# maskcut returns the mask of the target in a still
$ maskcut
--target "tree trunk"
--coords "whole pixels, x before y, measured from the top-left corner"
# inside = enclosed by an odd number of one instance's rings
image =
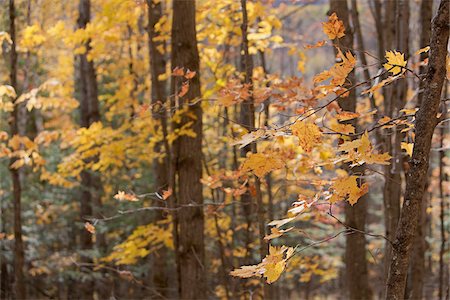
[[[200,102],[195,103],[201,96],[200,85],[199,62],[195,23],[195,1],[174,0],[173,5],[172,34],[172,68],[179,67],[185,70],[195,71],[196,75],[189,81],[189,91],[182,97],[177,97],[179,108],[188,107],[188,113],[184,114],[179,126],[192,122],[191,128],[197,136],[191,137],[184,135],[178,137],[177,147],[176,168],[178,179],[178,198],[180,209],[178,213],[179,227],[179,240],[178,251],[180,266],[181,299],[200,299],[207,298],[206,285],[206,268],[204,262],[204,220],[202,186],[200,180],[202,176],[202,110]],[[179,76],[173,78],[172,94],[178,95],[183,83],[184,79]]]
[[[412,259],[415,263],[410,266],[409,277],[406,294],[408,299],[422,299],[425,273],[425,254],[427,246],[426,237],[426,226],[427,221],[426,210],[427,202],[431,201],[429,193],[427,190],[428,184],[428,178],[425,190],[424,198],[420,204],[421,206],[419,215],[419,219],[413,249]],[[420,11],[420,23],[421,31],[419,48],[422,48],[428,45],[430,41],[431,31],[431,18],[433,3],[432,1],[422,0]],[[423,100],[424,81],[419,82],[418,105],[420,106]],[[425,74],[425,66],[421,66],[419,69],[419,74]],[[421,53],[420,57],[422,62],[426,57],[427,53]]]
[[[440,209],[439,219],[440,223],[440,236],[441,240],[439,254],[439,284],[438,295],[439,299],[445,299],[444,295],[446,291],[444,290],[445,286],[449,287],[445,283],[446,274],[445,269],[446,264],[444,260],[445,260],[446,245],[447,240],[446,236],[445,219],[445,201],[446,193],[444,185],[444,182],[448,182],[448,176],[444,170],[445,166],[445,160],[444,140],[446,132],[446,125],[441,124],[440,132],[439,161],[439,187]],[[446,81],[445,91],[443,94],[445,99],[447,99],[447,95],[448,81]],[[444,111],[448,111],[446,106],[444,103]]]
[[[420,212],[420,205],[423,198],[425,184],[427,177],[432,136],[437,123],[437,115],[440,102],[441,91],[446,74],[446,64],[447,48],[449,36],[449,28],[448,24],[449,14],[449,0],[442,0],[438,10],[437,16],[433,19],[429,61],[427,73],[425,80],[425,87],[422,104],[416,115],[415,132],[415,141],[412,158],[410,161],[410,168],[406,177],[406,189],[404,202],[393,248],[393,253],[390,265],[386,298],[389,299],[403,299],[405,290],[407,270],[409,262],[409,258],[418,220],[418,216]]]
[[[166,72],[166,61],[163,53],[158,50],[158,46],[164,46],[163,42],[153,41],[157,35],[155,31],[155,26],[162,16],[162,5],[161,1],[157,1],[147,0],[148,14],[148,26],[149,48],[151,79],[151,92],[152,114],[153,119],[158,122],[158,130],[161,130],[163,134],[163,140],[155,144],[154,153],[166,153],[165,159],[155,159],[153,163],[154,176],[155,178],[153,190],[157,192],[161,195],[163,191],[168,189],[168,172],[170,157],[170,153],[167,141],[167,121],[165,104],[167,96],[166,87],[166,81],[159,80],[158,77]],[[169,296],[168,293],[167,254],[165,248],[155,252],[153,256],[153,284],[155,289],[165,298]],[[156,211],[155,222],[164,218],[164,213]]]
[[[90,51],[90,39],[85,44],[86,52],[77,56],[78,65],[77,66],[78,94],[80,105],[80,126],[86,128],[95,122],[100,121],[99,105],[98,98],[96,75],[93,61],[88,59],[88,55]],[[80,216],[82,223],[88,217],[100,214],[101,204],[101,193],[102,187],[99,175],[84,169],[81,173],[81,185],[82,191],[80,203]],[[90,0],[80,0],[79,5],[79,15],[77,21],[77,27],[80,29],[85,29],[90,20]],[[93,249],[92,234],[83,228],[80,233],[80,242],[81,250],[88,251]],[[93,297],[93,292],[95,283],[91,281],[82,284],[81,292],[83,297],[90,299]],[[96,234],[96,240],[100,250],[105,248],[106,244],[103,234]],[[92,263],[92,259],[88,254],[81,257],[83,263]],[[99,291],[101,295],[105,295],[109,292],[100,287]]]
[[[346,281],[350,299],[371,299],[372,293],[368,281],[368,276],[366,256],[366,240],[364,234],[356,232],[346,235],[345,265],[346,267]],[[350,26],[349,17],[349,9],[346,1],[336,0],[330,0],[330,13],[336,13],[339,19],[343,21],[345,29],[345,36],[339,40],[340,45],[344,50],[353,49],[353,31]],[[367,197],[363,196],[356,204],[352,206],[346,202],[345,210],[346,224],[363,232],[365,228],[367,209]],[[354,89],[349,92],[349,97],[338,100],[340,106],[344,111],[356,112],[356,94]],[[355,82],[355,72],[353,71],[348,75],[348,80],[353,83]],[[361,174],[364,174],[364,167],[359,167],[350,170]],[[347,123],[349,123],[358,128],[356,119]],[[350,167],[346,166],[347,170]]]
[[[19,170],[11,168],[11,165],[15,162],[17,158],[11,158],[10,163],[10,171],[13,187],[14,232],[14,290],[15,298],[20,299],[26,299],[26,290],[24,274],[24,264],[25,260],[24,253],[24,247],[22,237],[21,204],[21,194],[22,190],[19,173]],[[9,0],[9,8],[10,36],[12,41],[10,57],[10,81],[11,85],[18,95],[17,72],[17,57],[16,46],[15,23],[16,13],[14,0]],[[19,107],[15,104],[11,117],[11,121],[10,125],[11,129],[11,136],[19,134],[18,117],[19,119]]]

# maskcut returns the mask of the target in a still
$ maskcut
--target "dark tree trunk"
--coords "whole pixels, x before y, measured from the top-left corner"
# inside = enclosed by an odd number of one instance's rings
[[[189,81],[189,90],[185,96],[176,99],[180,107],[188,107],[188,114],[184,114],[178,127],[192,122],[191,128],[195,133],[196,137],[182,136],[178,137],[177,146],[176,169],[178,177],[178,200],[181,207],[178,213],[179,227],[179,243],[177,251],[180,265],[180,281],[181,299],[200,299],[207,298],[206,283],[206,270],[204,256],[204,220],[202,186],[200,180],[202,176],[202,110],[200,101],[196,102],[201,96],[200,85],[199,62],[195,23],[195,1],[174,0],[173,5],[172,36],[172,68],[179,67],[195,71],[196,75]],[[178,77],[173,77],[172,92],[174,96],[178,94],[185,79]]]
[[[242,22],[241,26],[242,36],[242,44],[243,54],[241,58],[242,66],[242,70],[245,74],[244,83],[249,85],[250,94],[253,90],[253,82],[252,78],[253,72],[253,59],[249,52],[248,33],[248,23],[247,0],[241,0],[242,16]],[[260,259],[262,260],[268,253],[268,244],[264,241],[265,231],[265,208],[262,199],[261,183],[259,178],[253,175],[255,188],[257,211],[258,227],[259,235],[258,237],[260,249]],[[241,118],[240,123],[246,130],[250,131],[254,130],[255,124],[255,109],[253,96],[251,96],[245,101],[241,103]],[[251,241],[250,237],[251,217],[252,212],[251,208],[252,202],[252,197],[249,190],[241,198],[242,204],[248,208],[244,210],[247,220],[247,226],[248,238],[246,242],[246,247],[248,248]],[[243,148],[241,152],[241,157],[246,157],[248,152],[257,153],[257,148],[255,143]],[[273,290],[267,283],[264,283],[264,297],[268,299],[273,299],[274,295],[272,294]],[[247,255],[249,255],[251,251],[247,251]]]
[[[415,144],[409,170],[406,177],[406,189],[404,202],[393,248],[393,253],[390,265],[386,297],[388,299],[403,299],[404,295],[409,258],[418,222],[421,204],[423,198],[428,169],[432,136],[437,123],[437,117],[440,101],[441,92],[446,73],[445,68],[449,35],[449,0],[442,0],[436,16],[433,20],[430,47],[430,53],[422,105],[416,115],[415,132]]]
[[[26,299],[26,290],[24,274],[24,270],[23,270],[25,261],[24,252],[24,246],[22,238],[21,202],[21,194],[22,190],[19,173],[19,169],[14,169],[10,167],[10,172],[13,186],[14,227],[14,290],[15,298],[20,299]],[[17,73],[17,54],[16,50],[15,19],[16,17],[15,4],[14,0],[9,0],[9,9],[10,35],[12,42],[10,56],[10,84],[18,94]],[[11,117],[11,122],[10,124],[12,136],[19,134],[19,107],[15,104]],[[10,162],[10,166],[16,161],[16,158],[11,158]]]
[[[88,59],[88,55],[90,51],[90,39],[85,44],[86,52],[77,56],[77,78],[78,96],[80,104],[80,126],[86,128],[95,122],[100,121],[96,74],[93,61]],[[81,188],[82,190],[80,204],[80,217],[82,222],[88,217],[95,215],[98,216],[101,208],[101,193],[102,187],[99,175],[84,169],[81,173]],[[84,29],[90,21],[90,0],[80,0],[79,5],[79,15],[77,21],[77,28]],[[80,233],[80,246],[82,251],[88,251],[93,249],[92,234],[83,228]],[[82,284],[80,291],[83,297],[90,299],[93,297],[94,284],[93,280]],[[105,249],[106,243],[102,234],[97,234],[96,237],[97,244],[100,250]],[[92,259],[88,254],[81,257],[83,263],[92,263]],[[100,286],[99,290],[100,294],[105,296],[108,292]]]
[[[413,249],[412,258],[415,263],[410,265],[409,277],[406,294],[407,298],[412,299],[422,299],[425,274],[425,254],[427,246],[426,239],[426,231],[427,221],[426,210],[427,202],[431,201],[429,193],[427,190],[428,182],[428,178],[425,189],[424,198],[420,204],[421,205],[418,224]],[[421,31],[419,48],[420,46],[422,48],[429,45],[431,33],[431,18],[433,3],[432,1],[422,0],[420,11],[420,23]],[[422,104],[423,98],[424,83],[422,80],[419,84],[418,103],[419,107]],[[425,74],[425,66],[421,66],[419,70],[419,74]],[[421,53],[421,60],[423,61],[426,57],[428,53]]]
[[[368,280],[368,276],[366,256],[366,240],[364,234],[356,232],[346,235],[345,266],[346,264],[346,281],[350,299],[370,299],[372,295]],[[346,51],[353,48],[353,31],[350,26],[349,17],[349,9],[346,1],[336,0],[330,0],[330,14],[335,12],[339,19],[343,21],[345,29],[345,36],[339,40],[339,45]],[[364,231],[365,227],[367,210],[367,197],[363,196],[356,204],[352,206],[346,202],[345,210],[346,224],[351,227]],[[348,97],[338,100],[340,106],[344,111],[356,112],[356,94],[353,88]],[[353,70],[348,77],[349,82],[355,83],[355,73]],[[350,170],[360,174],[364,174],[364,167],[360,167]],[[354,120],[349,123],[358,128],[357,122]]]
[[[438,295],[439,299],[445,299],[444,297],[445,293],[448,293],[448,284],[445,284],[446,275],[448,276],[445,271],[446,264],[445,261],[446,245],[447,241],[445,224],[446,204],[445,206],[446,198],[446,191],[444,186],[445,182],[448,182],[448,176],[445,170],[445,151],[443,148],[445,147],[444,142],[445,135],[447,130],[445,125],[441,124],[440,132],[439,167],[439,190],[440,206],[439,204],[440,212],[439,216],[440,226],[440,238],[441,240],[439,254],[439,284]],[[443,95],[445,100],[447,98],[448,80],[447,79]],[[444,111],[448,111],[446,106],[444,103]],[[447,287],[447,291],[445,291],[445,287]],[[448,294],[446,298],[448,299]]]
[[[165,153],[166,157],[162,160],[158,159],[154,159],[153,166],[154,174],[155,178],[153,190],[157,192],[161,195],[163,191],[168,189],[168,175],[170,156],[170,152],[167,141],[167,126],[166,107],[165,107],[167,95],[166,88],[166,81],[159,80],[158,77],[166,72],[166,61],[163,53],[158,50],[158,46],[165,46],[163,42],[153,41],[157,34],[155,31],[155,26],[162,16],[162,5],[161,1],[157,1],[147,0],[148,12],[148,26],[149,48],[151,79],[151,92],[152,114],[153,119],[158,122],[158,130],[162,131],[163,135],[163,140],[156,144],[154,150],[155,153]],[[153,257],[153,286],[163,298],[168,298],[168,275],[167,254],[165,249],[157,250]],[[164,218],[164,213],[157,211],[154,221],[160,220]]]

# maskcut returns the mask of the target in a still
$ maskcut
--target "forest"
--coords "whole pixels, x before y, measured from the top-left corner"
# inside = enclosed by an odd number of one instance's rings
[[[450,300],[450,32],[449,0],[0,0],[0,299],[276,299],[443,299]]]

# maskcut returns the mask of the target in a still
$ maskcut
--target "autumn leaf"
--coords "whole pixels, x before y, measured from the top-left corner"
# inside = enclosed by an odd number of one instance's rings
[[[269,244],[269,253],[263,260],[260,264],[247,266],[243,266],[230,272],[230,275],[237,277],[245,278],[254,277],[259,277],[262,275],[266,278],[266,282],[270,284],[278,280],[284,270],[285,270],[287,262],[294,253],[294,248],[285,246],[275,247]]]
[[[162,195],[162,199],[165,200],[167,200],[173,193],[173,192],[172,188],[167,189],[169,190],[164,190]]]
[[[172,72],[172,76],[184,76],[184,72],[183,68],[179,67],[175,67]]]
[[[140,200],[136,197],[136,196],[132,194],[128,194],[123,191],[118,191],[118,192],[115,196],[114,194],[114,198],[120,201],[126,201],[135,202]]]
[[[86,222],[84,225],[85,229],[92,234],[95,234],[96,230],[94,226],[89,222]]]
[[[298,120],[291,126],[292,134],[295,135],[299,140],[299,146],[301,146],[305,152],[311,152],[314,146],[315,146],[321,142],[322,133],[317,125],[313,123],[309,123],[299,120]]]
[[[401,67],[406,67],[407,63],[408,62],[404,59],[404,55],[400,52],[396,51],[386,51],[385,59],[386,57],[387,61],[388,62],[383,65],[385,69],[395,75],[399,74],[405,71],[405,69]]]
[[[339,20],[336,14],[337,13],[333,13],[329,18],[328,22],[322,23],[323,27],[323,32],[327,35],[329,39],[333,40],[337,38],[341,38],[341,37],[345,36],[345,28],[343,22],[344,21]]]
[[[196,73],[195,71],[191,71],[188,69],[184,76],[186,79],[193,79],[191,78],[195,77]]]
[[[250,153],[246,160],[244,162],[241,168],[243,172],[251,171],[260,178],[264,177],[268,173],[274,170],[280,169],[284,167],[284,163],[282,159],[272,152],[266,153]]]
[[[401,149],[405,150],[407,154],[411,157],[412,157],[413,150],[414,144],[415,143],[410,143],[402,142],[401,145]]]
[[[189,82],[185,81],[187,82],[183,82],[180,92],[178,94],[179,97],[182,97],[187,94],[187,93],[189,89]]]
[[[324,40],[320,41],[316,42],[318,43],[312,45],[310,44],[305,45],[304,48],[307,49],[312,49],[321,47],[326,44],[326,41]]]
[[[343,111],[336,115],[336,118],[340,121],[346,121],[354,119],[360,116],[360,114],[355,112],[354,112]]]
[[[290,228],[283,230],[278,228],[278,227],[275,227],[271,228],[271,233],[265,236],[264,239],[264,240],[269,241],[272,239],[277,238],[281,236],[285,233],[290,231],[295,227],[290,227]]]
[[[351,176],[346,176],[336,179],[333,183],[331,188],[333,193],[330,199],[331,204],[338,201],[346,199],[352,206],[357,203],[360,197],[368,192],[368,184],[364,183],[361,187],[358,186],[357,181],[358,177],[353,175]]]
[[[361,165],[365,163],[370,164],[375,164],[388,165],[391,157],[388,153],[381,153],[383,154],[374,153],[373,145],[371,143],[367,132],[365,132],[360,139],[345,142],[339,146],[339,150],[342,151],[347,152],[347,155],[344,155],[344,162],[353,162],[352,166],[357,165]]]
[[[415,55],[419,55],[419,54],[428,52],[430,50],[430,46],[426,46],[426,47],[420,49],[415,52]]]

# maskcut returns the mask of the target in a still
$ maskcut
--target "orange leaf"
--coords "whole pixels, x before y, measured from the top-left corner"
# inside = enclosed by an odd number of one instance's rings
[[[91,223],[87,222],[86,222],[84,226],[86,230],[92,234],[95,234],[96,230],[94,226]]]
[[[180,97],[182,97],[187,94],[187,93],[189,89],[189,82],[184,82],[182,85],[181,90],[178,95]]]

